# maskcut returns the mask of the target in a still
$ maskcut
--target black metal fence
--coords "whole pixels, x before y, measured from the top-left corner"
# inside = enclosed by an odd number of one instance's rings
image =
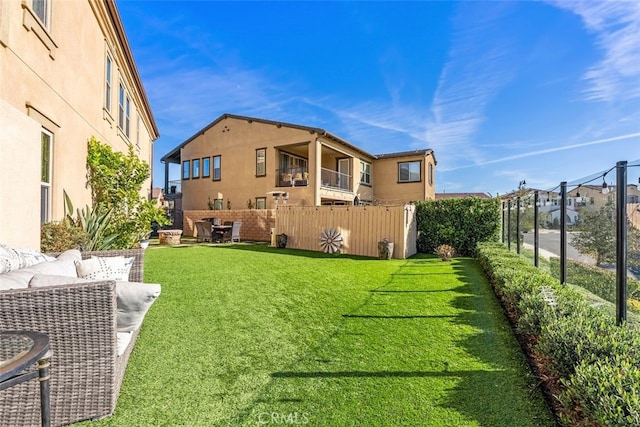
[[[618,323],[626,321],[640,323],[640,227],[640,160],[635,162],[620,161],[609,169],[569,182],[561,182],[558,186],[548,189],[527,188],[525,181],[520,182],[518,189],[502,198],[502,240],[510,249],[523,255],[535,266],[545,270],[563,284],[575,287],[589,299],[592,304],[615,315]]]

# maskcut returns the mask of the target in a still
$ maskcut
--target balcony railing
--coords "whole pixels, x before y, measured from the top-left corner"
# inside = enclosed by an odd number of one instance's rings
[[[168,187],[166,190],[166,194],[177,194],[181,193],[181,180],[171,180],[173,181],[168,181]]]
[[[309,181],[309,176],[308,171],[306,167],[287,167],[285,168],[281,168],[276,170],[277,178],[278,182],[278,186],[307,186]]]
[[[321,171],[321,187],[327,188],[344,190],[349,191],[351,190],[350,186],[351,178],[350,174],[346,174],[333,170],[322,168]]]

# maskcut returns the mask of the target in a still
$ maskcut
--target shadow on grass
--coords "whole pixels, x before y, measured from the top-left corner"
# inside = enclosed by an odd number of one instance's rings
[[[276,383],[299,379],[305,380],[358,379],[393,379],[450,378],[456,383],[441,398],[430,402],[431,405],[454,410],[475,425],[490,426],[542,426],[553,425],[553,418],[544,403],[541,393],[534,392],[527,374],[523,356],[491,288],[474,259],[458,259],[445,266],[450,271],[442,274],[455,277],[454,281],[448,278],[451,287],[444,289],[438,278],[440,274],[432,271],[431,267],[442,268],[441,260],[430,257],[411,259],[381,288],[369,290],[369,297],[364,304],[341,318],[362,324],[356,330],[371,331],[366,334],[383,334],[395,327],[377,329],[368,324],[369,319],[389,320],[436,319],[449,319],[451,325],[460,325],[464,331],[471,327],[474,332],[461,334],[459,330],[452,330],[452,334],[462,337],[453,341],[459,349],[454,352],[467,354],[468,365],[460,366],[459,359],[455,370],[449,370],[449,359],[446,349],[430,363],[442,363],[442,370],[413,370],[339,369],[334,371],[295,369],[272,372],[271,377]],[[453,315],[429,313],[413,315],[402,313],[411,307],[411,300],[397,304],[391,314],[380,315],[359,313],[375,310],[375,296],[397,295],[418,298],[415,302],[419,308],[423,297],[430,298],[429,293],[436,295],[442,294],[445,302],[447,293],[453,294],[448,305],[457,312]],[[406,276],[401,270],[419,266],[424,269],[423,274],[411,273],[417,280],[403,281],[398,276]],[[396,351],[400,357],[404,349],[400,347],[387,347],[391,358]],[[405,286],[411,284],[411,289],[385,289],[386,286]],[[432,323],[415,323],[415,328],[430,328]],[[311,352],[325,351],[328,340]],[[427,287],[435,285],[441,289],[420,289],[418,285]],[[448,309],[444,301],[445,306],[429,308],[438,311]],[[407,323],[397,323],[397,328],[406,328]],[[376,366],[377,361],[371,361],[372,368]],[[358,387],[357,382],[348,387]],[[343,324],[341,328],[350,329]]]
[[[376,258],[363,256],[344,254],[329,254],[322,252],[297,249],[277,248],[271,247],[263,243],[257,244],[243,244],[221,245],[216,246],[214,245],[208,246],[212,248],[224,250],[237,250],[254,252],[259,253],[264,253],[293,256],[309,258],[344,259],[361,260],[376,260]]]

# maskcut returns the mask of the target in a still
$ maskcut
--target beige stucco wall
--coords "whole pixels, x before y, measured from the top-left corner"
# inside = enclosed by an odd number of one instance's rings
[[[40,234],[39,222],[40,218],[40,164],[29,160],[40,157],[40,137],[41,127],[39,123],[28,117],[0,99],[0,243],[12,246],[22,247],[39,248]]]
[[[289,193],[288,206],[316,206],[328,200],[339,201],[351,204],[357,194],[361,200],[386,204],[401,204],[409,201],[431,199],[435,198],[435,183],[427,179],[428,164],[435,168],[435,162],[432,154],[408,155],[377,159],[348,144],[344,144],[332,137],[312,130],[256,120],[244,117],[223,116],[187,142],[181,149],[181,162],[189,161],[190,176],[193,170],[192,161],[199,158],[202,167],[202,159],[211,158],[211,169],[209,177],[190,178],[182,181],[182,201],[184,210],[208,209],[208,200],[223,199],[223,209],[227,209],[227,202],[231,201],[231,209],[245,209],[249,199],[254,203],[257,197],[266,197],[267,209],[275,208],[274,199],[268,193],[274,191],[285,191]],[[307,159],[309,174],[308,185],[295,187],[287,186],[278,187],[279,151],[284,151]],[[321,187],[321,168],[336,170],[339,159],[349,159],[349,173],[351,177],[351,191]],[[417,183],[397,183],[397,162],[417,160],[422,161],[422,180]],[[257,148],[266,148],[266,175],[261,177],[255,176],[256,162],[256,152]],[[360,161],[371,164],[371,185],[360,184]],[[221,156],[221,180],[213,181],[213,156]]]
[[[2,132],[21,133],[27,118],[53,134],[51,205],[50,220],[60,220],[64,215],[62,191],[67,191],[76,207],[91,203],[89,190],[85,187],[86,173],[87,140],[92,136],[110,145],[114,150],[126,152],[130,144],[140,158],[152,164],[152,141],[157,137],[150,112],[146,108],[142,93],[137,90],[136,73],[127,60],[127,52],[120,43],[106,4],[101,0],[65,2],[51,2],[50,25],[46,29],[29,9],[31,2],[0,0],[0,99],[13,107],[15,114],[23,119],[9,122],[10,130],[3,127]],[[39,229],[40,193],[40,136],[38,131],[35,141],[37,152],[24,153],[20,150],[14,157],[1,156],[0,169],[10,168],[13,163],[29,164],[29,169],[36,170],[36,179],[22,180],[0,189],[0,200],[16,199],[17,195],[37,193],[37,203],[30,206],[30,210],[37,213],[37,221],[18,212],[8,213],[18,229]],[[131,100],[130,135],[127,139],[117,127],[119,81],[124,83]],[[105,67],[107,50],[113,59],[111,102],[111,115],[105,109]],[[24,245],[39,246],[33,239],[24,237]],[[150,179],[142,193],[146,196],[151,187]],[[140,116],[139,141],[137,125]],[[11,238],[20,242],[22,238]]]
[[[372,181],[375,199],[382,204],[400,204],[412,201],[435,199],[435,163],[432,153],[425,155],[414,155],[380,158],[375,161],[372,168]],[[421,180],[418,182],[410,182],[404,183],[398,182],[398,162],[421,161]],[[428,175],[429,167],[429,163],[433,169],[433,175],[431,181]]]
[[[316,158],[320,155],[319,167],[335,169],[337,158],[352,158],[351,173],[353,175],[354,162],[359,167],[358,153],[352,149],[308,130],[230,117],[226,117],[197,136],[182,148],[181,155],[182,162],[197,159],[211,158],[211,176],[182,180],[183,206],[185,210],[207,209],[207,201],[219,198],[224,199],[223,207],[225,210],[229,199],[233,209],[245,209],[250,198],[254,202],[257,197],[267,197],[267,209],[274,208],[274,198],[266,193],[277,190],[289,192],[288,204],[292,205],[311,206],[320,204],[319,193],[319,171],[315,174]],[[295,187],[286,186],[278,187],[279,150],[306,158],[309,171],[308,185]],[[266,176],[259,177],[255,176],[256,162],[256,152],[257,148],[266,148]],[[221,155],[221,179],[213,182],[213,157]],[[349,193],[345,200],[352,201],[355,193]]]

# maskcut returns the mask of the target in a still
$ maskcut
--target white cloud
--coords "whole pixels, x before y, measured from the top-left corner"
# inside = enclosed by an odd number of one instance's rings
[[[474,147],[473,140],[485,119],[485,113],[487,106],[498,92],[511,80],[511,72],[507,56],[510,51],[509,43],[502,37],[495,37],[494,31],[506,10],[504,4],[488,2],[463,2],[454,21],[454,29],[456,33],[452,41],[448,60],[441,73],[431,108],[431,116],[426,125],[426,139],[447,164],[456,165],[462,160],[473,159],[481,159],[484,154]]]
[[[581,17],[588,31],[592,32],[596,35],[598,47],[602,49],[604,54],[602,59],[587,70],[584,77],[590,84],[585,90],[586,99],[602,101],[626,100],[640,97],[640,19],[640,1],[578,1],[574,2],[554,0],[548,2],[556,7],[568,10]]]

